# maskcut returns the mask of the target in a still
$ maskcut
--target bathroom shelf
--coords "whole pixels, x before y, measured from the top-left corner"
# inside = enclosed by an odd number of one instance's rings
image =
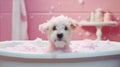
[[[113,26],[117,25],[117,22],[113,21],[107,22],[93,22],[81,21],[80,24],[80,26]]]
[[[97,40],[101,40],[102,34],[102,27],[105,26],[117,26],[119,24],[115,21],[103,22],[93,22],[81,21],[79,24],[79,26],[95,26],[97,30],[96,32]]]

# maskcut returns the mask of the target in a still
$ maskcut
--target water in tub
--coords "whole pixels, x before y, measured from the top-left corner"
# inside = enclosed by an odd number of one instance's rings
[[[107,51],[118,50],[119,49],[120,51],[120,45],[119,47],[114,45],[113,43],[112,45],[112,42],[108,40],[109,41],[99,41],[87,40],[84,40],[76,42],[71,42],[70,46],[69,44],[69,49],[71,53],[85,53],[90,52],[103,51]],[[48,46],[49,43],[45,43],[42,39],[35,39],[37,40],[30,41],[26,41],[21,43],[17,43],[17,41],[13,42],[11,42],[15,44],[11,46],[11,44],[9,45],[0,47],[0,50],[8,51],[13,52],[28,53],[35,53],[44,54],[53,52],[52,50],[51,52]]]

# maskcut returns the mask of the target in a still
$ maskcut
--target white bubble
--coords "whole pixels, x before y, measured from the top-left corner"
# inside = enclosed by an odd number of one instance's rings
[[[81,34],[83,33],[78,33],[79,36],[83,35]]]
[[[58,2],[59,7],[61,4],[61,2]]]
[[[78,19],[82,18],[80,17],[82,16],[78,16]]]
[[[50,9],[54,9],[56,7],[52,6],[51,5]]]
[[[78,0],[78,1],[81,5],[84,4],[84,0]]]
[[[117,20],[120,20],[120,17],[117,17]]]
[[[30,16],[31,19],[35,18],[33,17],[35,16]]]
[[[91,33],[90,32],[86,32],[85,34],[87,37],[91,35]]]

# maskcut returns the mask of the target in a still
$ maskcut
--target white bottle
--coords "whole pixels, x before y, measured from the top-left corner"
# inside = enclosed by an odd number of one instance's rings
[[[103,14],[101,9],[96,9],[95,16],[95,21],[98,22],[103,22]]]
[[[112,20],[111,15],[109,12],[106,12],[104,15],[104,22],[107,22]]]
[[[93,12],[91,12],[90,17],[90,22],[94,22],[95,20],[95,13]]]

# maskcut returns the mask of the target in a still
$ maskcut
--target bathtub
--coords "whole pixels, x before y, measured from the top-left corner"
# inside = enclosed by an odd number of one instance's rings
[[[25,53],[21,53],[6,51],[0,50],[0,67],[120,67],[120,49],[116,49],[118,50],[104,51],[98,52],[82,53],[59,53],[43,54],[37,54]],[[5,42],[0,42],[0,47],[12,46],[16,44],[27,42],[25,41],[3,41]],[[112,42],[112,41],[110,42],[116,46],[116,47],[120,47],[120,42]],[[81,41],[73,41],[70,43],[78,43]],[[49,42],[47,42],[47,41],[43,41],[44,44]],[[27,41],[28,42],[34,43],[32,42],[34,41]],[[104,41],[99,41],[102,42],[106,42]],[[38,42],[34,42],[35,43],[40,43]]]

